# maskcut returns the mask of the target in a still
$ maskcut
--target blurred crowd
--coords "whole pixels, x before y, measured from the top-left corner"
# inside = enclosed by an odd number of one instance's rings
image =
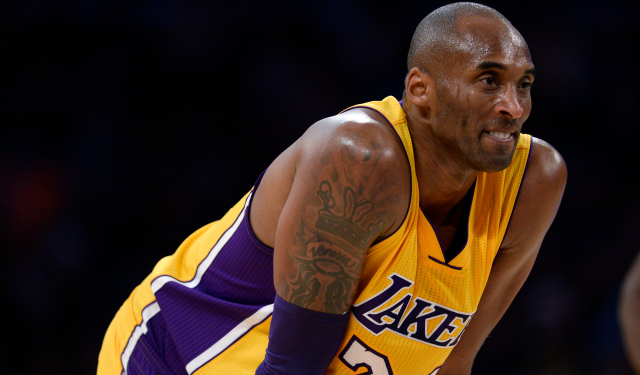
[[[445,1],[335,1],[282,3],[266,1],[203,2],[155,1],[62,1],[28,0],[0,4],[0,49],[5,67],[0,74],[0,255],[0,292],[4,322],[0,344],[0,374],[94,374],[103,335],[117,309],[161,257],[171,254],[191,232],[218,218],[249,190],[261,171],[314,122],[354,104],[402,95],[408,45],[415,28],[422,18]],[[622,351],[616,313],[620,281],[640,246],[640,198],[632,169],[639,159],[635,147],[640,131],[635,123],[639,72],[631,55],[639,43],[639,5],[631,1],[542,1],[521,2],[485,1],[508,17],[526,38],[539,73],[533,91],[533,112],[523,130],[552,144],[565,157],[570,173],[564,200],[528,281],[477,357],[474,374],[632,374]]]

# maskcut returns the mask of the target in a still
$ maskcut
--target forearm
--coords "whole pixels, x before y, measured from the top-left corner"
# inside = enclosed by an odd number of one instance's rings
[[[634,295],[630,296],[621,304],[620,320],[623,328],[623,340],[626,353],[632,367],[637,374],[640,374],[640,294],[640,290],[636,290]]]
[[[479,308],[474,317],[465,330],[459,342],[452,351],[438,373],[440,375],[470,375],[475,357],[483,344],[486,338],[498,322],[504,313],[504,311],[484,311]],[[490,316],[492,319],[475,319],[476,317],[480,318],[484,316]]]
[[[628,359],[636,374],[640,374],[640,253],[629,271],[623,283],[620,297],[619,314],[619,318],[622,332],[623,342]]]
[[[470,374],[475,357],[485,340],[500,320],[528,277],[538,252],[539,246],[524,255],[515,253],[498,254],[477,310],[471,321],[467,326],[459,342],[454,348],[437,375],[466,375]]]
[[[480,304],[470,323],[467,326],[459,342],[453,349],[437,375],[470,375],[474,360],[485,340],[504,314],[512,299],[511,297],[508,300],[500,303],[501,308],[498,308],[489,301]]]
[[[551,146],[540,140],[533,138],[530,158],[525,176],[522,182],[517,202],[509,222],[509,226],[492,266],[491,272],[477,310],[458,343],[437,375],[469,374],[475,357],[486,338],[499,321],[526,280],[532,268],[545,235],[556,215],[565,187],[567,176],[566,166],[560,155]]]

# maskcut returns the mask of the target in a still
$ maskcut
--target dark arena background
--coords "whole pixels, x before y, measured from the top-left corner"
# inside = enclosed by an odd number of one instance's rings
[[[414,28],[428,12],[446,3],[437,1],[331,1],[278,3],[266,1],[65,1],[23,0],[0,4],[0,51],[3,68],[0,73],[0,227],[2,334],[0,342],[0,374],[94,374],[101,342],[110,320],[135,286],[141,282],[161,257],[171,254],[188,234],[219,217],[249,190],[261,171],[312,123],[354,104],[402,94],[406,54]],[[507,16],[527,40],[539,73],[533,91],[533,112],[523,130],[549,142],[563,154],[570,172],[563,203],[528,281],[477,357],[473,374],[632,374],[622,351],[616,313],[621,278],[640,247],[640,199],[637,182],[639,128],[637,122],[639,69],[633,55],[639,44],[639,6],[629,1],[545,1],[486,2]]]

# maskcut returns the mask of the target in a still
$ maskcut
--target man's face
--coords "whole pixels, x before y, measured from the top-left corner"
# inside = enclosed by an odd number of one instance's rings
[[[531,109],[530,87],[534,79],[535,72],[526,43],[517,31],[500,20],[475,16],[459,20],[459,26],[461,33],[459,49],[451,54],[449,61],[441,70],[442,74],[436,77],[436,102],[434,110],[434,132],[452,151],[458,162],[474,170],[493,172],[502,170],[510,164],[516,148],[522,125],[529,116]]]

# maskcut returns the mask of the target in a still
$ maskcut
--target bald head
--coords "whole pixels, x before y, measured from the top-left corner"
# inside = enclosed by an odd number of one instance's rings
[[[476,3],[463,2],[450,4],[437,9],[425,17],[417,27],[412,39],[408,56],[408,70],[417,67],[432,75],[438,75],[440,66],[447,66],[449,62],[449,56],[455,51],[460,49],[465,29],[461,27],[460,20],[472,17],[480,17],[497,20],[513,30],[513,26],[504,16],[492,8]]]

